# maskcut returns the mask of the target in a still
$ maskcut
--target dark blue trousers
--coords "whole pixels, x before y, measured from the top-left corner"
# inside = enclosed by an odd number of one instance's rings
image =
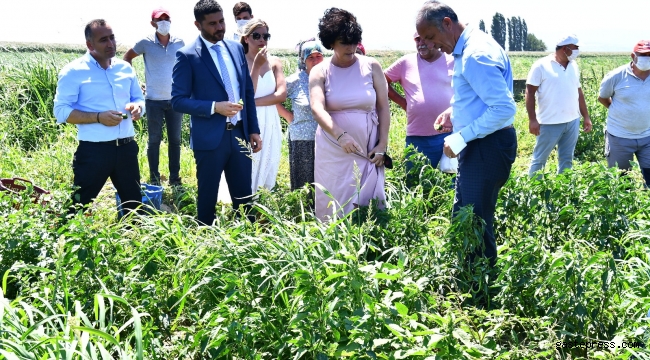
[[[248,143],[248,137],[244,135],[243,128],[241,121],[235,129],[225,131],[216,149],[210,150],[194,150],[197,172],[198,191],[197,206],[197,219],[205,225],[212,225],[215,218],[215,208],[217,201],[219,185],[222,172],[224,172],[235,210],[239,209],[244,204],[248,203],[251,199],[252,192],[251,188],[252,178],[252,160],[247,150],[238,143],[238,138]]]
[[[456,180],[456,197],[454,205],[454,212],[458,211],[460,207],[473,204],[474,208],[474,213],[485,221],[485,228],[484,237],[485,251],[474,254],[476,256],[484,256],[490,259],[492,265],[496,264],[497,252],[493,226],[495,209],[499,191],[508,179],[517,153],[517,141],[515,128],[508,128],[499,130],[483,138],[476,139],[468,143],[466,147],[459,155],[459,168]]]
[[[172,108],[170,100],[146,100],[148,135],[147,157],[148,157],[150,176],[150,183],[155,184],[160,184],[159,162],[160,152],[160,145],[162,140],[163,130],[163,124],[166,124],[168,143],[169,173],[169,184],[180,184],[180,176],[181,136],[181,125],[183,117],[182,113],[175,112]]]

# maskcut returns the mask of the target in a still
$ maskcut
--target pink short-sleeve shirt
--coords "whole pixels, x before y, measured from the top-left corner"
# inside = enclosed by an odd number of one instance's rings
[[[385,75],[393,82],[399,82],[404,89],[407,106],[407,136],[428,136],[440,134],[433,127],[435,121],[439,114],[450,107],[450,101],[453,96],[453,90],[451,85],[454,63],[453,56],[445,54],[433,62],[424,61],[416,52],[400,58],[385,71]]]

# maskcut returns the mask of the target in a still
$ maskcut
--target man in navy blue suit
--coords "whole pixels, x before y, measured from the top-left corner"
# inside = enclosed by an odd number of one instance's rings
[[[172,106],[175,111],[191,115],[190,146],[193,150],[197,169],[198,193],[197,206],[198,220],[203,224],[212,225],[215,218],[215,210],[221,173],[224,171],[235,209],[240,209],[242,205],[248,202],[252,193],[251,187],[252,161],[249,151],[241,144],[248,141],[254,153],[260,151],[262,146],[255,105],[253,87],[242,45],[236,42],[224,39],[226,27],[222,9],[215,0],[201,0],[194,6],[195,25],[200,32],[198,39],[177,51],[172,80]]]

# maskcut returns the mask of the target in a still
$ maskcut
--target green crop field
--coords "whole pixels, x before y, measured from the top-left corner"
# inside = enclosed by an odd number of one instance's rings
[[[410,175],[404,168],[405,113],[393,104],[389,151],[397,166],[386,174],[388,209],[382,212],[371,205],[333,223],[322,224],[313,219],[308,188],[290,193],[286,145],[276,189],[261,193],[254,206],[260,220],[254,224],[236,219],[228,205],[219,204],[215,227],[198,227],[194,221],[196,194],[195,168],[185,121],[181,166],[184,188],[164,191],[164,200],[171,212],[117,222],[114,191],[108,184],[90,210],[63,221],[73,177],[71,164],[76,145],[74,126],[56,124],[51,110],[59,68],[80,54],[80,47],[0,44],[0,178],[24,177],[53,193],[47,205],[31,204],[28,191],[17,197],[0,192],[0,359],[411,359],[649,359],[650,261],[650,193],[645,190],[637,167],[627,178],[607,168],[603,160],[603,129],[607,111],[597,102],[598,87],[604,73],[630,60],[626,54],[583,54],[579,59],[583,89],[594,126],[592,134],[580,134],[574,169],[555,176],[555,158],[551,158],[543,179],[528,179],[526,172],[534,141],[522,101],[517,104],[518,157],[510,179],[499,196],[495,227],[500,258],[492,270],[481,260],[470,266],[466,258],[480,243],[481,222],[465,208],[452,219],[453,179],[426,165],[420,155]],[[516,78],[525,78],[531,63],[542,54],[511,55]],[[148,176],[145,121],[137,123],[142,179]],[[277,51],[288,73],[296,70],[295,60],[290,51]],[[371,52],[385,67],[401,55],[397,52]],[[141,57],[133,63],[141,76],[143,72]],[[168,169],[163,155],[160,170]]]

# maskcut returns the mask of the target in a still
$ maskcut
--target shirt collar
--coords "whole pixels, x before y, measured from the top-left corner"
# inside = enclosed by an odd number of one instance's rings
[[[209,49],[211,49],[215,44],[212,43],[208,41],[201,35],[199,35],[205,46]],[[221,46],[225,46],[223,39],[222,41],[217,42],[216,45]]]
[[[159,44],[161,44],[157,36],[157,32],[155,30],[153,34],[153,39],[154,43]],[[174,36],[170,34],[169,44],[176,42],[178,39]]]
[[[636,78],[640,80],[640,79],[635,73],[634,75],[633,66],[633,62],[631,61],[626,68],[626,72],[630,75],[635,77]]]
[[[94,65],[103,70],[106,70],[112,68],[115,63],[115,57],[111,58],[110,61],[109,67],[106,69],[103,68],[91,54],[87,51],[84,56],[86,61],[86,62],[94,64]]]
[[[464,49],[468,39],[471,34],[472,30],[473,32],[473,27],[469,25],[467,25],[464,30],[460,36],[454,49],[453,54],[454,56],[458,55],[462,55]]]

